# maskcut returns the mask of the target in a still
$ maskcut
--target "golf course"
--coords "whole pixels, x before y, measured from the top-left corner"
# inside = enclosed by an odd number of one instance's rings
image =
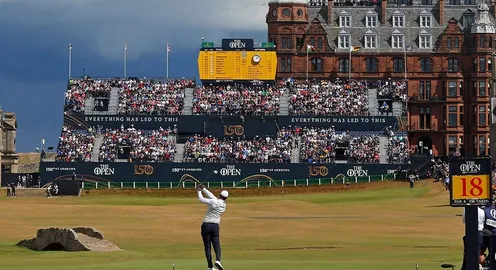
[[[231,189],[226,213],[222,217],[221,225],[222,263],[226,269],[247,270],[257,269],[268,270],[415,270],[418,263],[419,269],[440,269],[441,263],[453,263],[459,268],[462,256],[462,238],[464,230],[460,215],[463,209],[449,207],[449,194],[440,183],[427,180],[410,189],[408,183],[388,181],[362,184],[346,188],[326,190],[326,186],[307,188],[283,189],[271,188],[271,194],[262,194],[259,189]],[[171,194],[175,190],[153,191],[92,190],[78,197],[47,198],[43,197],[7,198],[3,189],[0,199],[0,269],[168,269],[183,270],[207,269],[199,227],[207,207],[198,202],[194,189],[177,190],[177,196]],[[72,228],[80,226],[92,227],[102,232],[104,236],[123,250],[115,252],[66,252],[56,251],[36,252],[15,245],[21,240],[35,237],[38,229],[54,227]]]

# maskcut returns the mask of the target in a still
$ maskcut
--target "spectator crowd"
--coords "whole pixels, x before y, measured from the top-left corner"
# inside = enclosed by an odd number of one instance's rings
[[[60,161],[69,162],[86,162],[90,161],[94,144],[95,138],[93,130],[71,130],[64,126],[60,135],[57,150],[57,155],[56,160]]]
[[[165,82],[149,80],[130,79],[123,82],[119,92],[119,101],[118,114],[136,115],[136,114],[159,115],[177,115],[181,114],[184,107],[185,93],[186,87],[195,87],[195,81],[183,79],[181,80],[169,80]]]
[[[342,157],[350,163],[380,163],[380,157],[379,152],[380,142],[379,137],[374,135],[367,135],[357,136],[353,135],[349,132],[336,132],[333,126],[329,128],[297,128],[296,131],[301,136],[300,157],[300,162],[315,163],[335,163],[338,151],[342,152]]]
[[[171,134],[175,134],[175,130],[161,128],[157,130],[143,130],[137,129],[132,126],[127,129],[123,126],[119,129],[106,129],[100,149],[98,160],[101,162],[112,162],[118,159],[128,159],[132,161],[143,162],[158,162],[173,161],[176,150],[176,138]]]
[[[200,115],[222,114],[227,115],[235,115],[239,114],[248,115],[275,115],[279,113],[280,109],[280,97],[284,94],[280,89],[268,86],[245,86],[234,84],[236,85],[218,86],[203,86],[195,89],[193,99],[193,114]]]
[[[118,87],[120,83],[116,80],[104,80],[94,79],[88,77],[81,79],[77,80],[73,79],[69,80],[68,89],[65,94],[65,104],[64,111],[69,111],[79,113],[84,112],[85,108],[85,102],[87,98],[92,97],[109,97],[112,87]],[[94,105],[97,106],[101,105],[95,103]]]
[[[391,130],[388,134],[388,163],[395,164],[404,164],[408,162],[409,156],[409,146],[407,136],[406,134],[395,134]]]
[[[205,137],[199,135],[191,136],[186,143],[184,147],[184,162],[226,163],[291,163],[291,151],[293,144],[293,137],[290,131],[284,130],[280,130],[276,138],[266,137],[257,137],[250,140],[246,140],[239,138],[228,138],[220,139],[209,136]]]
[[[368,93],[367,82],[363,81],[359,81],[345,82],[337,79],[335,82],[325,81],[308,85],[300,85],[290,88],[289,114],[296,115],[338,115],[365,116],[369,115],[368,100]]]

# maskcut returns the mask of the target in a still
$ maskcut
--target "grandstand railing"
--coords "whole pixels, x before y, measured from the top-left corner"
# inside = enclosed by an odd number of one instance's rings
[[[92,79],[93,80],[99,80],[103,81],[114,80],[136,79],[143,80],[149,80],[165,82],[169,81],[178,80],[191,80],[196,82],[196,78],[192,77],[168,77],[170,78],[164,77],[144,77],[128,76],[127,78],[123,77],[93,77],[89,76],[88,78]],[[79,77],[71,77],[71,79],[76,80],[83,79],[87,77],[87,76],[83,77],[83,76]]]
[[[262,181],[250,181],[238,182],[234,181],[228,182],[224,181],[220,182],[207,182],[201,183],[208,188],[253,188],[276,187],[292,187],[315,186],[328,185],[360,183],[366,183],[383,181],[388,180],[396,180],[399,174],[395,174],[391,174],[370,176],[358,176],[348,177],[343,175],[339,175],[333,178],[305,179],[282,180]],[[198,183],[194,182],[110,182],[94,182],[86,181],[82,184],[84,189],[139,189],[143,188],[150,189],[166,189],[189,188],[196,188]]]

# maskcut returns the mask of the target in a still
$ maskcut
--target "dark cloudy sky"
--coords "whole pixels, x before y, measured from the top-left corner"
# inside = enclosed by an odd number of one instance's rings
[[[67,85],[68,71],[68,44],[72,42],[73,48],[72,76],[81,76],[84,68],[86,74],[95,77],[123,76],[123,68],[124,42],[128,47],[128,59],[127,72],[128,76],[150,77],[165,77],[166,43],[170,43],[171,51],[169,58],[169,77],[198,76],[197,57],[202,37],[219,45],[222,38],[252,38],[257,42],[266,42],[266,28],[265,17],[268,8],[264,0],[213,0],[209,1],[191,0],[174,1],[165,0],[0,0],[0,105],[4,111],[11,111],[16,113],[19,125],[17,137],[17,152],[33,152],[43,137],[49,146],[56,146],[62,125],[64,92]]]

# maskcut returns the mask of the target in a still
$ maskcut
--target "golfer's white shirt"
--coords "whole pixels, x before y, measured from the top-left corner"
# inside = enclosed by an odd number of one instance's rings
[[[485,214],[484,210],[482,208],[478,207],[478,229],[479,231],[483,231],[484,230]],[[462,220],[464,224],[465,222],[465,209],[463,209]]]
[[[203,222],[206,223],[214,223],[219,224],[221,216],[226,209],[226,204],[224,200],[216,198],[211,192],[204,188],[203,190],[198,192],[198,197],[200,201],[201,202],[208,205],[207,211],[204,217]],[[204,198],[202,194],[202,191],[205,193],[208,198],[208,199]]]

